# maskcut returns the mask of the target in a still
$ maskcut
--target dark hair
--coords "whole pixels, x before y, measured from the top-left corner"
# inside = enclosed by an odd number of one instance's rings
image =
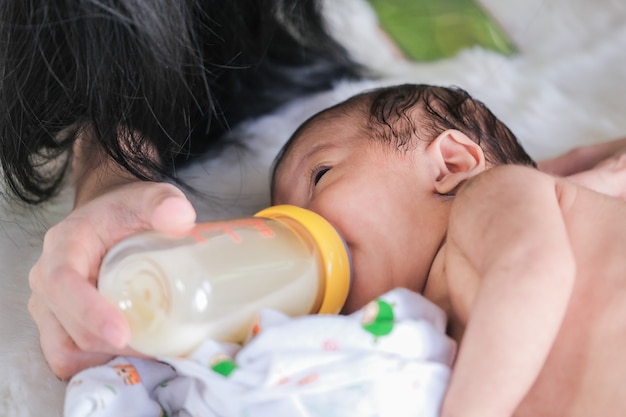
[[[480,101],[473,98],[461,88],[436,86],[419,84],[405,84],[397,86],[383,88],[367,93],[355,100],[367,98],[370,102],[368,127],[380,137],[390,140],[395,140],[398,146],[403,146],[412,138],[416,136],[420,139],[430,141],[447,129],[454,129],[463,132],[483,149],[487,161],[493,165],[510,164],[537,165],[526,152],[510,129],[501,121]],[[416,109],[420,111],[417,119],[410,112]]]
[[[360,69],[325,31],[320,11],[320,0],[88,0],[0,0],[0,158],[5,180],[11,191],[25,201],[35,203],[46,200],[57,192],[70,161],[72,146],[80,132],[89,132],[108,155],[139,178],[151,180],[170,175],[173,163],[187,160],[219,144],[219,138],[231,126],[247,118],[267,112],[295,97],[330,87],[339,77],[356,77]],[[163,164],[155,162],[145,151],[147,142],[153,144]]]
[[[365,136],[374,139],[392,143],[399,148],[409,145],[416,139],[429,141],[434,140],[440,133],[448,129],[455,129],[464,133],[484,150],[486,161],[494,165],[509,164],[521,164],[536,167],[535,161],[528,155],[509,128],[502,122],[480,101],[473,98],[463,89],[456,87],[447,87],[419,84],[405,84],[388,87],[382,87],[355,95],[341,103],[317,113],[300,126],[283,147],[274,162],[274,174],[284,155],[304,130],[321,121],[352,114],[356,110],[369,116],[364,124]],[[419,111],[417,118],[415,110]]]

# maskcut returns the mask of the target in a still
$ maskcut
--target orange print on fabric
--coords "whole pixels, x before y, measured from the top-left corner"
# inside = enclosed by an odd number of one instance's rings
[[[117,374],[123,382],[127,385],[133,385],[141,383],[141,379],[139,374],[135,367],[131,364],[119,364],[113,366],[113,367]]]

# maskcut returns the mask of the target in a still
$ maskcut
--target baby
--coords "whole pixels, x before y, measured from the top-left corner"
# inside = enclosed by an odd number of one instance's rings
[[[394,287],[404,287],[419,292],[445,310],[449,319],[448,333],[461,345],[442,407],[442,416],[626,416],[626,359],[626,255],[626,204],[622,200],[600,194],[569,181],[540,172],[506,126],[485,107],[462,90],[422,85],[404,85],[365,92],[314,116],[298,129],[277,157],[272,184],[273,204],[295,204],[323,215],[340,231],[351,251],[354,268],[353,286],[344,310],[347,314],[360,308],[370,300]]]

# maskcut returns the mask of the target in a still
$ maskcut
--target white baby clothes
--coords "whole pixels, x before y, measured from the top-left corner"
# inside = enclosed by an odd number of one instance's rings
[[[161,362],[131,358],[119,358],[105,366],[84,370],[72,379],[66,395],[65,417],[101,416],[126,416],[307,417],[370,417],[437,416],[450,374],[450,369],[455,353],[455,343],[445,335],[446,317],[442,310],[420,295],[404,289],[396,289],[382,296],[350,316],[316,315],[292,318],[270,309],[261,312],[245,346],[207,341],[187,358],[160,358]],[[140,384],[127,384],[120,374],[110,371],[121,364],[129,364],[137,370],[133,381],[141,380]],[[112,385],[113,374],[122,381]],[[116,391],[107,390],[106,385],[114,387]]]
[[[68,384],[64,412],[65,416],[108,416],[141,417],[162,416],[161,408],[158,402],[151,398],[152,393],[157,385],[175,377],[176,373],[170,365],[151,360],[127,357],[117,357],[106,365],[90,368],[76,375]]]

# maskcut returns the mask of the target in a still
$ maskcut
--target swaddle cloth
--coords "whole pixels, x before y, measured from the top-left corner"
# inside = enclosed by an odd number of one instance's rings
[[[445,335],[446,317],[442,310],[419,294],[403,289],[395,289],[375,300],[362,309],[348,316],[316,315],[292,318],[273,310],[265,310],[260,313],[244,346],[207,340],[187,358],[160,358],[153,360],[125,357],[119,357],[105,365],[88,369],[73,377],[66,390],[65,417],[125,416],[294,417],[368,417],[437,416],[447,385],[456,348],[455,343]]]

